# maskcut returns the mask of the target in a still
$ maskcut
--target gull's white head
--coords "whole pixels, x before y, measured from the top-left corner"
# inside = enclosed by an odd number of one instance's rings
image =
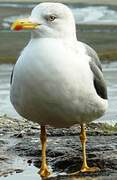
[[[32,11],[31,15],[28,19],[22,20],[18,20],[12,25],[12,29],[18,30],[25,29],[32,29],[32,36],[35,38],[43,37],[48,38],[76,38],[75,21],[73,15],[71,11],[68,7],[63,4],[59,3],[41,3],[35,7]]]

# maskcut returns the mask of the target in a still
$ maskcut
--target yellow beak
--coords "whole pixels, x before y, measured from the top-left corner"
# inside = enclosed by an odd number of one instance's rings
[[[31,30],[35,29],[40,25],[37,23],[32,22],[28,19],[18,19],[20,20],[16,20],[11,26],[11,29],[14,30],[18,31],[21,30]]]

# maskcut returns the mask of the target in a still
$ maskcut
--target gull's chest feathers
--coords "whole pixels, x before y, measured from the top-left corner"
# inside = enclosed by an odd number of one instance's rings
[[[96,118],[100,116],[100,112],[99,103],[100,99],[97,95],[93,83],[93,76],[89,66],[89,62],[90,58],[82,53],[80,48],[80,54],[76,47],[75,49],[72,45],[66,45],[58,40],[53,40],[44,39],[31,41],[22,53],[15,66],[14,75],[12,84],[11,89],[11,100],[18,112],[24,117],[28,119],[32,119],[37,122],[47,124],[58,127],[60,126],[61,122],[63,127],[67,125],[69,126],[73,124],[78,123],[85,120],[88,113],[88,117],[87,121],[91,121],[94,117]]]
[[[36,96],[38,103],[40,98],[40,101],[45,103],[58,103],[60,104],[64,102],[69,103],[74,103],[82,101],[87,99],[87,97],[92,96],[92,93],[95,93],[93,86],[93,79],[92,74],[89,67],[88,60],[89,62],[89,57],[78,53],[77,51],[73,50],[72,45],[66,45],[59,40],[50,39],[52,40],[44,39],[38,40],[32,40],[24,50],[21,55],[17,63],[15,68],[18,68],[17,74],[15,76],[18,80],[19,84],[18,86],[22,87],[21,94],[25,101],[27,97],[31,102],[34,96]],[[31,91],[31,94],[28,98],[28,91]]]
[[[89,67],[89,57],[80,53],[78,53],[72,45],[63,43],[62,41],[53,39],[49,40],[50,39],[40,39],[39,41],[37,40],[32,40],[24,50],[19,60],[20,65],[22,66],[21,68],[22,73],[26,73],[25,74],[24,78],[26,78],[26,82],[29,77],[38,83],[39,83],[39,86],[43,86],[47,88],[49,86],[53,85],[53,87],[58,85],[64,88],[68,86],[69,86],[69,88],[73,86],[77,87],[82,88],[83,84],[82,81],[90,85],[90,84],[92,80],[91,78],[92,74]],[[80,86],[77,84],[80,83]]]

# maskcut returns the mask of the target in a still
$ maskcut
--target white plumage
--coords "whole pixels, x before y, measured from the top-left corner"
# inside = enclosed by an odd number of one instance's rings
[[[74,19],[70,10],[65,6],[61,4],[54,2],[52,6],[51,3],[42,3],[35,8],[32,12],[30,19],[30,21],[40,24],[38,28],[32,31],[31,39],[28,44],[24,49],[21,54],[15,66],[14,71],[11,87],[11,101],[15,108],[19,113],[19,114],[28,119],[37,122],[42,125],[50,125],[56,127],[68,127],[78,123],[86,123],[96,119],[103,115],[107,108],[107,99],[103,98],[98,95],[94,86],[94,75],[90,67],[89,62],[92,62],[94,57],[90,56],[87,52],[86,45],[81,42],[77,41],[76,37],[75,24]],[[49,22],[48,18],[52,13],[56,17],[55,21]],[[92,49],[90,53],[94,53]],[[103,73],[99,70],[101,74]]]
[[[11,100],[14,105],[16,109],[20,114],[26,118],[37,122],[41,124],[47,124],[58,127],[65,127],[78,123],[88,122],[93,120],[101,116],[104,112],[106,107],[107,101],[99,97],[96,92],[93,83],[93,75],[90,69],[89,64],[90,57],[84,54],[77,53],[75,48],[71,50],[67,44],[65,46],[64,41],[56,39],[43,39],[39,40],[32,40],[24,50],[15,66],[13,82],[11,88]]]
[[[105,82],[103,76],[100,61],[95,51],[87,45],[81,42],[77,41],[74,18],[69,8],[62,4],[58,3],[42,3],[34,8],[31,15],[28,20],[18,20],[12,25],[12,29],[20,30],[21,29],[32,29],[31,39],[22,52],[14,68],[11,78],[11,89],[10,93],[11,101],[17,112],[24,117],[35,122],[38,122],[41,126],[40,138],[42,146],[42,162],[40,170],[40,174],[42,177],[46,177],[50,175],[46,161],[46,125],[50,125],[58,128],[65,127],[69,127],[75,124],[81,124],[81,129],[80,138],[82,146],[83,158],[83,163],[80,171],[85,172],[93,172],[97,171],[97,167],[88,167],[86,157],[86,133],[84,124],[94,120],[102,116],[107,108],[107,91]],[[79,172],[74,173],[78,174]]]

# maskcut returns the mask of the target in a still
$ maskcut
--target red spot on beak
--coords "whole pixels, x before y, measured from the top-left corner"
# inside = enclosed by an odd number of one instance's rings
[[[22,25],[17,25],[15,28],[16,31],[18,31],[22,29]]]

